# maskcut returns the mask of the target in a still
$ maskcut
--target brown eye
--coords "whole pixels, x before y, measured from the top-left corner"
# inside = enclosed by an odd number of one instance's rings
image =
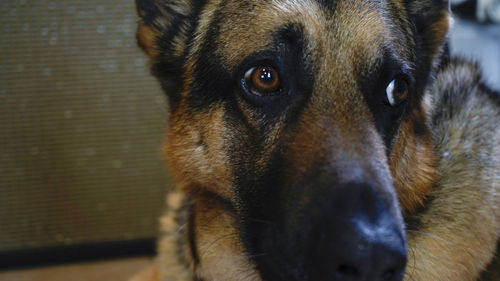
[[[407,82],[403,79],[399,78],[396,78],[390,82],[386,89],[387,100],[391,106],[395,106],[399,104],[404,101],[407,97],[408,96],[409,86]]]
[[[280,81],[279,76],[277,72],[274,68],[267,66],[262,67],[255,67],[250,69],[246,72],[244,77],[246,86],[249,92],[256,95],[261,96],[272,94],[276,92],[280,89]]]

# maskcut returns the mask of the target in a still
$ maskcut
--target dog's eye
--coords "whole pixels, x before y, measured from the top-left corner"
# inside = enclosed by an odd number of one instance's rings
[[[265,96],[277,92],[280,88],[280,81],[278,73],[273,67],[265,66],[260,67],[255,67],[251,68],[245,73],[244,77],[245,85],[248,91],[253,94],[259,96]]]
[[[387,99],[390,105],[393,106],[399,105],[402,102],[407,98],[409,90],[409,86],[407,82],[403,79],[399,78],[396,78],[390,82],[387,87],[386,90]]]

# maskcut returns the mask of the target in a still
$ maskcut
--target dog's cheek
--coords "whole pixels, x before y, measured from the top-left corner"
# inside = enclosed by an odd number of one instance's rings
[[[170,126],[167,132],[166,142],[164,146],[164,154],[175,183],[177,189],[190,193],[194,192],[198,189],[203,189],[214,193],[226,199],[231,199],[233,196],[228,155],[226,149],[226,137],[227,135],[223,120],[224,112],[222,106],[216,106],[203,112],[197,113],[190,113],[183,104],[179,109],[171,115],[170,122]]]
[[[434,154],[430,134],[425,127],[423,132],[415,133],[419,126],[416,119],[420,118],[425,122],[424,116],[417,111],[414,111],[410,120],[402,122],[390,155],[389,163],[394,183],[400,203],[405,210],[411,213],[424,204],[426,196],[430,191],[437,178],[436,166],[437,160]]]
[[[197,276],[205,280],[251,280],[258,281],[260,278],[244,249],[239,236],[237,223],[234,216],[218,208],[216,204],[212,204],[208,198],[197,198],[195,202],[195,208],[193,228],[195,228],[195,244],[199,257],[199,263],[196,269]]]

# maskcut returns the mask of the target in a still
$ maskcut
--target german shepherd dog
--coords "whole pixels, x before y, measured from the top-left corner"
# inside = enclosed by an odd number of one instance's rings
[[[466,61],[449,58],[446,49],[447,33],[451,23],[448,0],[136,0],[140,19],[137,36],[139,45],[151,57],[153,74],[158,78],[169,99],[170,119],[164,151],[176,186],[168,198],[168,210],[162,218],[157,258],[153,267],[135,280],[201,280],[205,281],[246,280],[280,281],[365,280],[371,281],[500,280],[500,266],[495,260],[500,230],[500,98],[483,85],[478,67]]]

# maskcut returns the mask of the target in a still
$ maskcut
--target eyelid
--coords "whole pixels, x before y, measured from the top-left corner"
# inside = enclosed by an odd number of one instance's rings
[[[384,48],[384,55],[382,58],[383,61],[381,66],[383,70],[387,70],[390,77],[386,77],[387,81],[387,85],[391,81],[396,77],[400,77],[404,79],[411,85],[413,84],[413,80],[414,64],[408,60],[395,53],[395,51],[390,48]]]
[[[234,68],[232,72],[235,77],[239,77],[243,74],[249,69],[254,67],[258,67],[262,65],[266,65],[274,68],[279,71],[279,69],[276,64],[276,59],[278,55],[275,51],[269,50],[262,50],[255,53],[246,58],[240,63],[239,63],[238,67]]]
[[[409,65],[405,63],[399,67],[399,74],[397,74],[393,77],[398,78],[405,79],[409,86],[413,85],[414,81],[414,79],[412,73],[412,67]]]

